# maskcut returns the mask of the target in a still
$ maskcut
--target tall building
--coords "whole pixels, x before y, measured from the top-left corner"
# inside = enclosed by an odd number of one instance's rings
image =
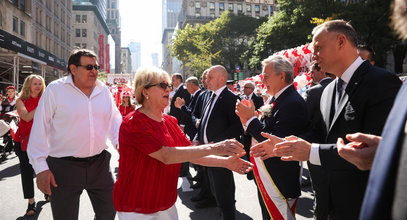
[[[131,74],[132,68],[131,52],[129,48],[127,47],[122,47],[121,50],[121,68],[122,72],[120,73]]]
[[[120,69],[121,58],[120,53],[121,55],[121,22],[119,10],[119,0],[107,0],[107,19],[106,21],[109,28],[111,34],[115,42],[115,58],[114,56],[115,62],[115,73],[119,73],[124,71]]]
[[[236,14],[241,13],[249,16],[258,18],[272,15],[276,9],[277,1],[275,0],[215,0],[203,1],[187,0],[183,0],[182,9],[180,19],[180,28],[182,29],[187,24],[206,23],[214,19],[219,17],[226,9]]]
[[[174,59],[170,55],[170,51],[168,48],[168,46],[171,42],[175,27],[177,26],[178,20],[182,7],[182,0],[162,0],[162,26],[163,30],[162,43],[162,68],[170,73],[173,72],[174,66]]]
[[[156,67],[159,67],[159,64],[158,53],[153,53],[151,54],[152,60],[152,65]]]
[[[131,54],[132,64],[132,72],[136,72],[137,70],[141,65],[141,46],[140,42],[130,42],[128,46],[130,50]]]
[[[2,73],[0,77],[0,92],[9,85],[14,85],[19,89],[26,76],[33,73],[42,75],[45,79],[47,83],[61,76],[66,70],[67,59],[71,49],[71,16],[72,8],[71,1],[59,0],[2,0],[0,3],[0,72]]]
[[[73,13],[72,17],[73,29],[73,46],[80,48],[84,48],[89,49],[95,52],[98,56],[98,62],[101,67],[102,71],[110,72],[110,62],[108,40],[108,36],[110,33],[104,18],[103,19],[103,14],[107,14],[100,11],[104,8],[93,4],[94,1],[74,1],[72,7]]]

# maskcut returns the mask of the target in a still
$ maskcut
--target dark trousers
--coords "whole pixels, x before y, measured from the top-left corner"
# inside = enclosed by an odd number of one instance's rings
[[[58,187],[51,187],[52,193],[51,206],[54,220],[77,220],[78,218],[80,198],[82,191],[86,190],[90,198],[95,214],[95,220],[113,220],[116,213],[113,204],[112,194],[113,184],[113,178],[109,165],[111,154],[104,150],[98,157],[88,161],[78,161],[66,159],[49,157],[47,159],[48,165],[55,178]]]
[[[211,190],[216,200],[217,205],[221,212],[223,220],[235,220],[235,210],[236,212],[235,203],[235,185],[232,171],[225,168],[213,167],[208,167],[208,172]]]
[[[26,151],[21,151],[21,147],[19,142],[15,142],[14,145],[15,152],[19,159],[20,163],[20,169],[22,185],[24,197],[26,199],[34,198],[34,179],[33,181],[34,175],[34,171],[30,163],[29,164],[29,159]]]
[[[197,165],[199,170],[200,175],[200,179],[201,189],[199,193],[199,196],[208,200],[214,200],[214,197],[211,191],[210,183],[208,173],[208,168],[203,166]]]

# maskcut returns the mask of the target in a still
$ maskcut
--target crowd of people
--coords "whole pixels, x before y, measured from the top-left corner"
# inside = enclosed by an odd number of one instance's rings
[[[135,75],[133,94],[124,93],[119,107],[106,85],[97,79],[99,67],[96,54],[88,49],[76,49],[68,59],[68,75],[49,84],[46,89],[44,79],[37,75],[31,75],[25,79],[21,93],[16,97],[14,87],[7,87],[8,96],[3,102],[2,111],[17,110],[20,119],[19,128],[14,136],[14,148],[19,159],[24,198],[28,200],[26,216],[36,215],[33,177],[36,173],[37,186],[50,203],[54,220],[78,219],[80,197],[83,191],[87,191],[97,220],[113,220],[117,214],[120,220],[135,219],[178,219],[176,207],[178,176],[185,176],[196,182],[199,193],[191,199],[198,208],[217,206],[222,220],[235,219],[236,208],[234,172],[243,175],[256,184],[263,219],[295,219],[298,199],[301,195],[300,177],[302,160],[308,163],[315,197],[314,218],[318,220],[337,219],[405,219],[407,212],[405,191],[407,156],[406,144],[407,88],[396,75],[374,65],[374,60],[364,54],[365,47],[358,47],[357,33],[347,21],[333,20],[319,25],[312,31],[313,61],[310,68],[313,85],[302,94],[298,93],[293,84],[294,74],[293,64],[283,56],[273,55],[262,61],[262,83],[265,89],[263,94],[258,94],[254,82],[246,81],[238,95],[230,90],[226,67],[215,65],[202,72],[201,84],[196,76],[185,79],[178,73],[170,75],[160,68],[140,68]],[[118,176],[115,183],[109,165],[111,154],[106,150],[108,139],[120,154]],[[395,1],[404,8],[399,17],[395,11],[394,20],[403,19],[407,4],[403,1]],[[191,164],[198,172],[194,178],[189,172]],[[396,27],[407,30],[403,22]]]

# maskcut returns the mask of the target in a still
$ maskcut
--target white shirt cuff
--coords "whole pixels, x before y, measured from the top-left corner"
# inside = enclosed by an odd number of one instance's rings
[[[314,165],[319,165],[320,167],[321,163],[319,155],[319,144],[317,144],[313,143],[311,146],[310,154],[309,158],[309,162]]]
[[[246,129],[248,127],[251,122],[252,121],[256,118],[258,117],[254,116],[248,120],[245,124],[244,126],[246,126]]]
[[[49,169],[48,165],[46,161],[41,161],[43,162],[37,162],[33,167],[36,174],[36,175],[46,170],[50,170]]]

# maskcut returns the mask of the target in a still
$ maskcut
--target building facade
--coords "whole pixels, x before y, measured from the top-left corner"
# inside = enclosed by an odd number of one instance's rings
[[[43,76],[47,83],[63,75],[66,70],[66,62],[70,52],[72,44],[71,40],[71,20],[72,4],[70,0],[4,0],[0,2],[0,72],[5,73],[0,76],[0,90],[9,85],[13,85],[19,88],[28,74],[38,74]]]
[[[121,55],[121,25],[119,9],[119,1],[117,0],[107,0],[107,17],[106,22],[109,28],[111,35],[113,38],[115,42],[115,58],[114,56],[115,62],[115,68],[114,72],[119,73],[125,71],[120,69],[121,58],[120,53]]]
[[[132,65],[131,52],[129,48],[127,47],[122,47],[121,50],[121,68],[122,72],[120,73],[126,74],[130,74],[132,71]]]
[[[182,7],[182,0],[162,0],[162,25],[163,29],[162,42],[161,40],[162,46],[162,68],[171,74],[174,70],[174,59],[171,57],[169,48],[167,46],[171,44],[171,40],[173,36],[176,25],[177,27],[178,20]]]
[[[136,72],[137,70],[141,65],[141,43],[139,42],[132,42],[130,43],[129,44],[129,48],[131,53],[132,67],[132,73]]]
[[[110,34],[109,30],[102,13],[98,10],[102,7],[98,7],[90,2],[82,2],[78,4],[74,2],[72,7],[73,41],[73,46],[76,48],[84,48],[89,49],[95,52],[98,56],[98,61],[101,68],[104,72],[110,73],[110,56],[109,58],[110,47],[108,43],[108,35]]]

